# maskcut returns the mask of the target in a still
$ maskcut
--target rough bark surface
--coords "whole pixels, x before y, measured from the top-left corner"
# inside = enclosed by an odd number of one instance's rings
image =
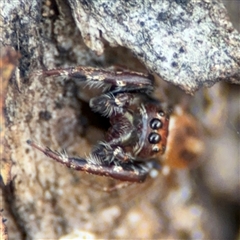
[[[101,54],[104,50],[104,39],[112,46],[123,46],[129,48],[144,64],[151,71],[167,81],[179,86],[187,92],[191,93],[203,86],[211,86],[218,81],[223,80],[240,84],[240,35],[233,27],[227,15],[227,11],[220,1],[210,0],[170,0],[152,1],[146,0],[126,1],[114,0],[101,0],[95,1],[69,0],[75,21],[82,34],[85,43],[93,50]]]
[[[113,193],[105,193],[98,189],[116,183],[109,179],[72,171],[52,161],[26,144],[26,139],[32,139],[41,144],[56,150],[66,149],[69,155],[83,155],[90,151],[93,144],[102,137],[106,129],[105,120],[92,113],[86,101],[92,92],[70,80],[53,78],[43,79],[38,71],[61,66],[87,65],[104,67],[109,65],[118,64],[140,71],[146,71],[142,64],[136,60],[126,48],[112,48],[106,45],[103,55],[97,57],[84,43],[78,29],[75,25],[70,6],[64,1],[2,1],[0,45],[1,43],[1,52],[7,51],[5,47],[9,46],[21,55],[18,66],[4,91],[3,109],[5,129],[4,134],[4,160],[12,163],[11,180],[6,186],[1,183],[3,216],[8,230],[9,239],[81,239],[87,238],[100,239],[125,239],[129,238],[168,239],[234,239],[237,228],[234,223],[239,202],[238,188],[239,186],[237,169],[239,158],[237,154],[240,128],[239,123],[239,88],[230,88],[231,98],[226,99],[226,85],[217,85],[207,90],[199,91],[195,98],[186,95],[179,90],[160,81],[156,87],[156,97],[161,98],[164,91],[170,103],[188,102],[199,121],[210,132],[218,133],[217,140],[207,138],[207,145],[211,146],[210,150],[206,149],[205,163],[206,169],[173,171],[167,177],[160,174],[157,178],[148,180],[145,184],[131,186]],[[216,170],[220,159],[222,165]],[[192,4],[189,0],[184,8]],[[221,136],[221,129],[225,130]],[[220,145],[215,144],[222,140]],[[88,24],[82,20],[83,25]]]

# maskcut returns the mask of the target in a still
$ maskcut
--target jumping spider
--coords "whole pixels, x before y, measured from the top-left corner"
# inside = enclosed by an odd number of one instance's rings
[[[111,126],[107,133],[104,141],[98,143],[93,149],[90,155],[86,158],[76,157],[68,157],[65,152],[59,153],[48,148],[44,148],[29,140],[26,142],[31,146],[43,152],[45,155],[66,166],[73,169],[97,175],[106,176],[123,181],[134,182],[143,182],[154,167],[154,160],[168,151],[167,141],[168,137],[173,138],[169,133],[170,111],[168,107],[151,96],[153,89],[153,79],[150,75],[129,71],[113,71],[80,66],[78,67],[61,69],[54,69],[42,72],[44,76],[64,76],[84,83],[92,87],[103,88],[103,94],[90,100],[90,106],[94,112],[98,112],[109,118]],[[192,151],[193,155],[196,153]]]

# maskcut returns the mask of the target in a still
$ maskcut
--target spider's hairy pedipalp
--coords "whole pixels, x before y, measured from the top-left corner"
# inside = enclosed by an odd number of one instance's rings
[[[119,113],[122,113],[127,110],[125,109],[133,100],[131,95],[129,94],[125,94],[125,99],[122,97],[124,94],[120,94],[116,96],[111,92],[109,92],[109,93],[101,95],[101,96],[93,98],[90,101],[90,106],[93,110],[93,111],[101,113],[103,116],[108,117],[115,115]]]

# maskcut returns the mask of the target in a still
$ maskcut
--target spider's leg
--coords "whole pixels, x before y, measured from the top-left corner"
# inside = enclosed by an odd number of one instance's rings
[[[113,114],[115,115],[119,113],[123,113],[127,108],[131,102],[134,98],[134,94],[125,92],[123,93],[114,94],[110,92],[94,98],[93,97],[90,101],[90,107],[91,107],[93,111],[101,113],[104,116],[108,117],[112,115]]]
[[[124,141],[120,138],[112,140],[111,142],[102,142],[97,144],[94,148],[88,159],[88,162],[99,165],[109,165],[112,163],[115,165],[120,165],[123,163],[130,162],[134,162],[134,157],[130,154],[132,153],[125,152],[123,148],[119,145]]]
[[[139,164],[140,165],[134,165],[134,167],[130,168],[129,166],[127,167],[112,165],[103,165],[93,164],[86,159],[82,158],[69,157],[65,154],[67,153],[62,153],[54,152],[48,148],[46,148],[42,147],[28,139],[27,143],[31,146],[39,150],[45,154],[45,155],[66,166],[75,170],[97,175],[110,177],[114,179],[125,181],[134,182],[143,182],[146,178],[148,174],[149,170],[147,167],[144,167]]]
[[[132,71],[114,71],[108,70],[89,67],[77,66],[78,67],[61,68],[43,71],[43,76],[63,76],[75,79],[80,82],[84,82],[90,86],[95,87],[99,87],[110,88],[112,87],[118,91],[144,91],[144,92],[153,90],[153,80],[150,76],[145,74]]]

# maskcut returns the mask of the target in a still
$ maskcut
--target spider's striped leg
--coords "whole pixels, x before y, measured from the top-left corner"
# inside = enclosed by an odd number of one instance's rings
[[[45,155],[66,166],[75,170],[97,175],[110,177],[119,180],[133,182],[143,182],[146,178],[148,174],[148,169],[143,167],[139,164],[140,165],[134,165],[132,168],[128,166],[124,168],[123,166],[109,165],[104,165],[92,164],[92,163],[88,161],[88,159],[72,157],[68,157],[66,153],[61,153],[55,152],[47,148],[42,147],[28,139],[27,143],[31,146],[39,150],[45,154]]]
[[[148,75],[142,73],[131,71],[114,71],[108,70],[89,67],[77,66],[78,67],[61,68],[43,71],[43,76],[63,76],[75,79],[80,82],[84,82],[90,86],[95,87],[102,87],[106,89],[112,87],[120,91],[144,91],[144,92],[148,91],[152,91],[153,87],[153,79]]]

